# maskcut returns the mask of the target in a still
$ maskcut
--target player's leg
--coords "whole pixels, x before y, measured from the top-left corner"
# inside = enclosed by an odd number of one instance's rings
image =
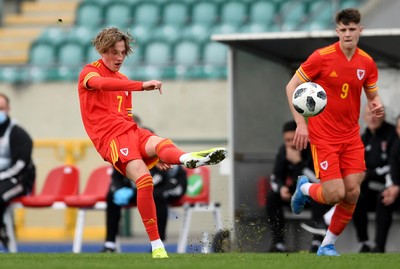
[[[307,223],[301,223],[300,226],[301,227],[312,234],[312,239],[310,249],[310,253],[316,253],[326,233],[327,227],[324,220],[323,216],[331,207],[327,205],[320,204],[312,200],[311,202],[310,200],[311,218],[307,225]]]
[[[368,182],[364,181],[361,186],[361,190],[359,198],[357,202],[355,210],[353,216],[353,221],[354,227],[356,231],[356,235],[360,246],[359,251],[360,253],[371,252],[371,247],[369,246],[368,225],[368,212],[370,209],[371,202],[376,203],[377,198],[376,197],[376,192],[374,192],[368,188]]]
[[[110,189],[107,195],[106,200],[107,204],[106,213],[106,239],[103,248],[101,252],[115,252],[116,250],[116,237],[118,233],[119,223],[121,215],[121,207],[114,203],[113,201],[113,197],[114,193],[110,185]]]
[[[151,136],[147,141],[145,145],[145,151],[147,156],[150,157],[158,156],[163,162],[170,164],[184,164],[188,168],[195,168],[200,166],[209,165],[214,165],[219,163],[226,158],[227,154],[227,149],[222,147],[214,148],[207,150],[187,153],[178,148],[170,139],[166,139],[155,136]]]
[[[168,201],[162,196],[162,193],[158,192],[157,194],[155,191],[154,195],[154,199],[156,207],[157,213],[157,222],[160,238],[163,242],[166,238],[166,230],[168,218]]]
[[[379,200],[377,204],[376,210],[376,214],[375,237],[375,246],[373,250],[373,252],[380,253],[384,253],[387,239],[390,228],[392,223],[393,215],[393,210],[397,207],[393,204],[387,206],[382,203],[382,197],[379,197]]]
[[[26,193],[25,187],[23,185],[13,178],[11,179],[5,179],[0,182],[0,240],[4,247],[4,248],[8,250],[9,239],[8,235],[4,221],[4,214],[8,205],[9,201]]]
[[[283,213],[283,202],[280,196],[279,191],[277,192],[272,191],[271,189],[268,193],[266,206],[267,220],[271,229],[272,235],[272,240],[269,252],[288,252],[287,248],[285,244],[285,221]]]
[[[343,181],[346,189],[345,196],[337,205],[332,217],[327,233],[319,249],[317,254],[321,256],[338,256],[336,249],[334,247],[335,242],[339,236],[344,230],[352,218],[356,205],[360,190],[360,185],[362,180],[364,176],[364,173],[354,173],[356,174],[351,174],[344,177]]]
[[[321,245],[322,249],[325,245],[327,248],[327,252],[321,251],[317,254],[333,256],[338,255],[337,252],[330,249],[332,245],[334,250],[334,243],[336,242],[337,238],[343,231],[352,218],[360,192],[360,188],[364,175],[365,168],[364,155],[364,147],[360,137],[356,137],[356,139],[350,143],[341,145],[341,149],[338,155],[338,165],[340,165],[340,172],[343,176],[343,182],[345,192],[342,200],[334,202],[337,203],[326,235]],[[329,200],[329,192],[326,192],[324,187],[324,195],[328,194],[325,199],[330,202]],[[325,184],[333,181],[333,180],[322,183]]]
[[[142,159],[135,159],[137,160],[132,160],[127,163],[125,171],[126,171],[126,176],[135,182],[137,190],[137,206],[147,233],[149,238],[151,242],[152,250],[152,254],[153,258],[169,258],[165,250],[163,242],[160,238],[158,230],[156,209],[153,194],[153,180],[147,167],[145,163]]]

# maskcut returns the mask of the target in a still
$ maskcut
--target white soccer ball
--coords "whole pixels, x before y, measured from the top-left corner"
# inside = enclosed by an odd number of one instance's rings
[[[327,96],[325,91],[319,84],[311,82],[306,82],[299,85],[295,90],[292,97],[292,102],[294,107],[296,111],[305,117],[310,117],[315,116],[319,114],[323,111],[326,106],[327,102]]]

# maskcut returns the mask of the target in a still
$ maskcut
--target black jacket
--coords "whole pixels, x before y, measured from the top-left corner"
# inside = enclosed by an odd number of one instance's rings
[[[36,171],[32,159],[33,142],[29,134],[21,127],[16,123],[12,128],[9,139],[11,155],[11,163],[9,167],[0,171],[0,180],[15,178],[23,184],[29,189],[31,189],[33,185],[35,178],[35,173]],[[0,125],[0,139],[4,135],[7,128],[11,122],[9,117],[6,122]]]
[[[400,186],[400,140],[398,137],[397,139],[393,146],[391,154],[389,160],[389,162],[391,169],[390,168],[391,179],[393,182],[393,184]]]
[[[369,184],[371,189],[371,182],[385,184],[385,178],[389,171],[389,159],[391,152],[393,146],[397,138],[397,134],[394,126],[386,122],[383,122],[382,126],[376,130],[375,134],[372,134],[370,130],[367,128],[362,136],[362,140],[364,144],[365,148],[365,162],[367,170],[366,171],[365,182],[369,182],[363,184]]]
[[[286,158],[286,149],[284,144],[281,145],[275,158],[273,173],[270,179],[272,190],[277,193],[281,187],[285,185],[289,188],[292,193],[295,191],[296,184],[298,176],[303,175],[304,173],[304,169],[308,169],[313,172],[313,164],[311,152],[309,146],[304,150],[301,151],[302,161],[296,164],[290,163]]]

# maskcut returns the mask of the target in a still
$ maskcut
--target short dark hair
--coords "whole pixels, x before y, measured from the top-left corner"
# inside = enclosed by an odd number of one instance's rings
[[[337,13],[335,20],[336,24],[343,23],[344,25],[348,25],[351,23],[359,24],[361,20],[361,15],[358,9],[352,8],[346,8],[348,9],[344,9]]]
[[[292,121],[289,121],[284,124],[282,129],[282,133],[284,133],[290,131],[295,131],[297,127],[297,125],[295,121],[291,120]]]

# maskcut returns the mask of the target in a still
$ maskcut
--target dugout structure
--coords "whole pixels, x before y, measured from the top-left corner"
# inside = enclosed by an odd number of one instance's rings
[[[278,148],[282,144],[281,131],[283,122],[292,118],[287,103],[285,87],[299,65],[316,49],[332,43],[338,40],[335,31],[319,31],[317,32],[292,32],[249,34],[213,35],[212,40],[226,44],[229,48],[229,71],[228,75],[229,99],[229,120],[230,174],[231,214],[233,226],[233,238],[234,246],[240,251],[266,251],[269,247],[269,236],[267,227],[265,209],[257,199],[260,178],[271,174],[274,158]],[[379,30],[364,30],[359,42],[359,46],[373,57],[378,65],[380,77],[388,70],[386,78],[393,78],[399,75],[400,61],[400,29],[381,29]],[[397,106],[395,102],[400,99],[398,92],[399,82],[387,86],[393,89],[385,89],[385,94],[390,93],[387,104]]]

